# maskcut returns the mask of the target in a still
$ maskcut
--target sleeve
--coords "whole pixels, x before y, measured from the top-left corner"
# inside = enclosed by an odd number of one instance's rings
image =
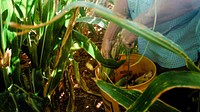
[[[192,0],[192,5],[193,9],[200,9],[200,0]]]

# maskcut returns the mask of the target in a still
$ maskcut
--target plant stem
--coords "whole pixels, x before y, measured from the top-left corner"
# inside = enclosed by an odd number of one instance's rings
[[[6,89],[7,90],[10,85],[9,76],[8,78],[9,72],[8,74],[9,70],[8,69],[10,68],[4,68],[2,69],[3,73],[4,81]]]
[[[126,75],[128,75],[126,78],[126,89],[128,89],[128,80],[129,78],[128,77],[130,74],[130,52],[131,48],[127,48],[127,55],[128,67],[128,74]]]
[[[0,25],[1,35],[0,39],[1,37],[0,41],[1,39],[1,48],[0,49],[3,55],[4,55],[5,51],[5,46],[6,46],[4,42],[4,34],[3,27],[2,16],[2,12],[1,8],[0,9],[0,14],[1,12],[0,17]],[[1,7],[3,7],[1,6],[2,2],[1,4],[2,1],[0,1],[0,7]]]
[[[198,91],[199,95],[198,100],[197,112],[199,112],[200,110],[200,91]]]

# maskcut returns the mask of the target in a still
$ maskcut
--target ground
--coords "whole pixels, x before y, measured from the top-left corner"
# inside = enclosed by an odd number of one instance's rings
[[[95,67],[97,67],[97,61],[90,56],[87,52],[82,49],[80,49],[74,53],[74,58],[77,63],[78,61],[80,75],[85,83],[86,83],[86,88],[89,88],[89,92],[86,92],[84,88],[82,88],[80,84],[79,85],[75,77],[75,73],[72,72],[72,81],[73,85],[72,86],[74,89],[75,98],[73,104],[74,102],[75,108],[74,106],[75,112],[104,112],[103,102],[101,97],[100,94],[99,89],[95,83],[92,78],[96,77],[95,76]],[[97,26],[94,27],[94,28],[97,32],[94,34],[88,31],[87,26],[86,27],[84,23],[82,26],[83,27],[81,33],[86,35],[89,38],[97,45],[99,49],[101,48],[101,44],[102,40],[105,30]],[[66,93],[64,94],[62,89],[61,90],[59,89],[58,92],[59,90],[58,94],[61,94],[58,103],[60,106],[62,112],[66,111],[67,103],[69,100],[70,96],[68,94],[70,93]],[[60,88],[64,88],[61,86],[64,84],[60,84]],[[68,84],[65,85],[69,86]],[[69,70],[71,69],[70,67]],[[59,98],[54,98],[57,99]]]
[[[104,109],[102,103],[103,105],[103,102],[101,98],[101,97],[90,94],[87,93],[82,90],[83,89],[78,88],[76,89],[75,90],[76,97],[75,104],[75,111],[78,112],[104,112]],[[96,85],[91,83],[89,84],[92,84],[94,86]]]
[[[73,73],[73,68],[68,67],[70,68],[67,70],[71,71],[71,80],[73,85],[72,86],[74,89],[74,95],[75,97],[73,102],[75,106],[75,108],[74,106],[75,112],[104,112],[103,102],[101,96],[100,98],[99,89],[95,83],[95,82],[91,79],[95,77],[95,72],[94,68],[97,66],[97,62],[85,51],[83,49],[77,50],[74,55],[74,59],[78,62],[80,75],[84,80],[86,84],[86,87],[90,89],[90,93],[87,92],[83,90],[76,80],[75,75],[75,73]],[[69,96],[69,87],[68,81],[70,80],[63,81],[64,79],[60,82],[60,85],[56,88],[55,92],[52,96],[53,105],[53,109],[55,112],[62,111],[60,112],[65,112],[66,110],[67,104],[71,96]],[[98,29],[99,29],[96,35],[96,38],[93,38],[93,34],[91,33],[85,33],[85,35],[91,39],[99,48],[100,49],[101,44],[104,30],[99,27],[94,27]],[[31,65],[31,61],[27,54],[22,52],[20,56],[22,70],[23,70],[30,67]],[[84,31],[83,29],[82,33],[84,34],[84,32],[88,32],[88,28],[84,28],[87,29]],[[50,111],[46,109],[47,112]],[[84,24],[83,27],[85,27]],[[90,66],[87,65],[89,64]],[[65,86],[67,87],[62,87]],[[66,88],[65,90],[63,89]],[[95,94],[97,93],[98,95]]]
[[[104,112],[103,102],[101,97],[96,95],[87,93],[82,89],[81,89],[79,85],[78,84],[75,88],[75,96],[76,94],[75,103],[75,111],[78,112]],[[97,92],[95,93],[100,93],[99,90],[99,89],[95,83],[95,82],[91,79],[95,77],[95,73],[94,68],[97,67],[97,62],[87,53],[82,49],[80,51],[76,52],[74,56],[76,61],[79,62],[79,67],[80,73],[86,83],[88,88],[92,91]],[[96,26],[95,29],[97,31],[96,38],[92,38],[94,34],[90,33],[86,33],[85,35],[91,39],[99,48],[100,50],[103,35],[105,30],[100,28],[101,27]],[[87,64],[89,64],[92,66],[87,66]]]

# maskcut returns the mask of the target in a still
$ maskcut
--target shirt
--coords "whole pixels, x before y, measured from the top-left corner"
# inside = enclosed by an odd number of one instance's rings
[[[200,9],[198,9],[177,18],[158,25],[157,24],[154,31],[159,32],[169,39],[170,39],[183,48],[183,49],[188,56],[195,62],[197,61],[198,57],[198,51],[200,48],[200,27],[198,23],[200,22]],[[185,60],[181,57],[170,51],[150,42],[147,45],[148,41],[140,37],[138,39],[138,43],[139,53],[144,55],[145,56],[149,58],[153,61],[158,64],[162,67],[169,68],[176,68],[181,67],[186,65]],[[153,4],[154,0],[127,0],[128,4],[128,6],[131,18],[133,19],[143,12],[147,11],[149,7]],[[146,49],[145,54],[144,52],[145,48]]]

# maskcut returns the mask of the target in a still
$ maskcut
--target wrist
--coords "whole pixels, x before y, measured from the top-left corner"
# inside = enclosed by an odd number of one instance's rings
[[[151,17],[146,14],[143,14],[139,16],[134,19],[133,21],[141,24],[147,26],[145,27],[151,28],[153,25],[154,17]]]

